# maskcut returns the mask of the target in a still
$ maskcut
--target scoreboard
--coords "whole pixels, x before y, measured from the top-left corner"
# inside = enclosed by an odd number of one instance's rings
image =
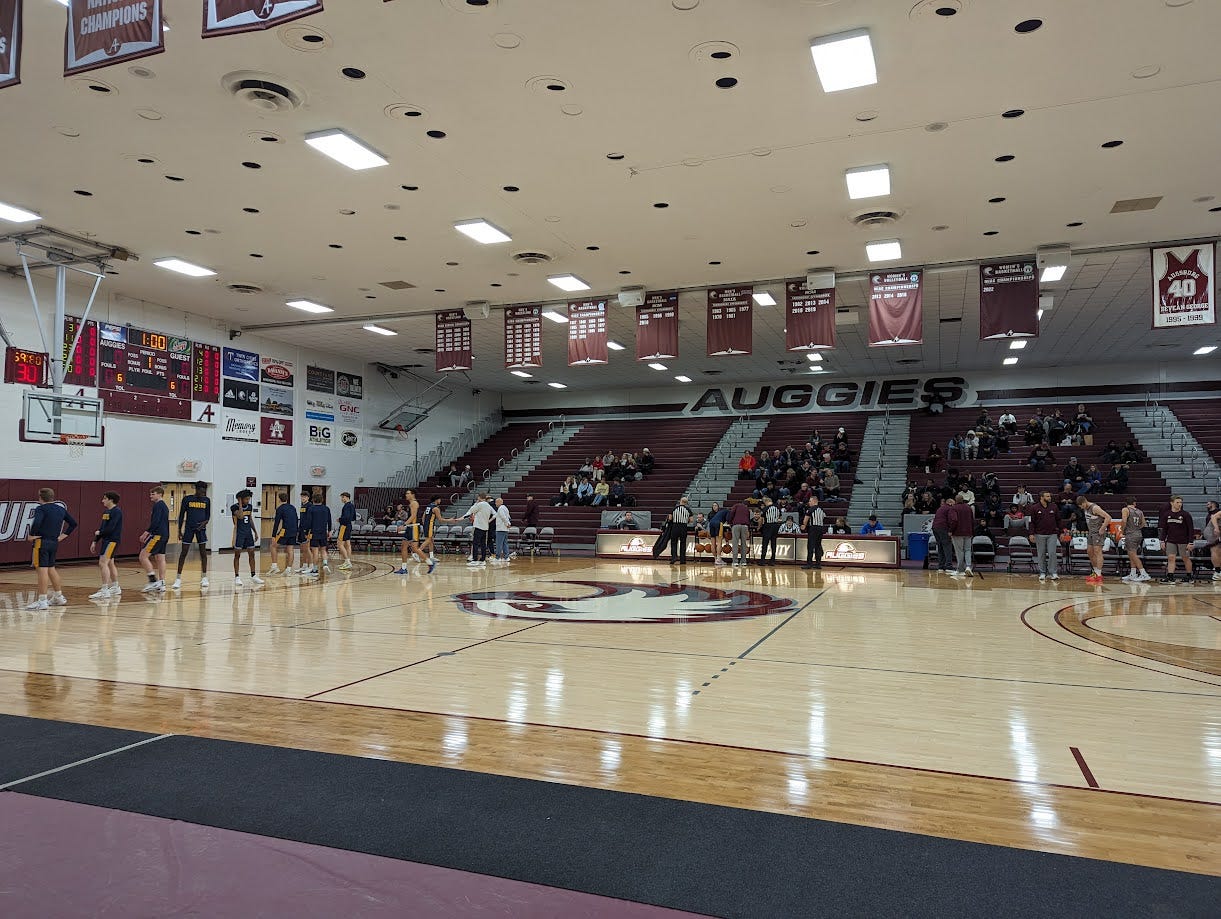
[[[49,358],[49,354],[11,347],[6,350],[4,370],[4,382],[39,387],[46,386]]]
[[[163,334],[131,327],[109,326],[104,329],[99,352],[100,374],[97,386],[104,391],[190,399],[193,391],[192,343],[184,339],[172,339]]]
[[[80,320],[74,317],[66,317],[64,325],[64,385],[93,387],[97,385],[98,369],[98,327],[96,321],[90,321],[84,324],[83,328]],[[77,331],[81,330],[79,345],[69,358],[69,350],[76,339]]]

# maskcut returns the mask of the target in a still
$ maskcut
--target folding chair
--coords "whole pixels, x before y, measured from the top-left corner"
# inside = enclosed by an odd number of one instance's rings
[[[971,550],[972,568],[980,568],[986,563],[990,569],[995,570],[995,559],[996,551],[992,540],[988,537],[980,535],[972,537]]]
[[[537,550],[537,542],[538,532],[536,527],[528,526],[522,530],[518,545],[519,552],[524,552],[528,550],[532,556],[536,554]]]
[[[1036,567],[1033,549],[1028,538],[1020,535],[1014,535],[1009,537],[1007,544],[1007,571],[1012,574],[1015,564],[1026,564],[1032,572]]]
[[[508,544],[511,556],[516,555],[521,545],[521,530],[519,526],[515,525],[511,525],[506,530],[508,537]]]
[[[536,542],[538,553],[546,552],[549,554],[555,554],[553,542],[554,540],[554,527],[547,526],[540,528]]]

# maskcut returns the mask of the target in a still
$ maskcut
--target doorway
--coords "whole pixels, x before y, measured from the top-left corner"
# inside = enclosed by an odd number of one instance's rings
[[[169,508],[170,522],[170,536],[166,547],[180,544],[180,535],[177,523],[183,500],[195,495],[197,482],[191,482],[167,482],[162,484],[165,489],[164,499]],[[218,511],[214,502],[212,519],[208,525],[209,543],[211,538],[211,527]]]
[[[285,484],[263,484],[261,494],[260,517],[260,538],[266,540],[272,537],[276,511],[280,503],[279,497],[280,493],[288,493],[290,502],[295,501],[292,486]]]

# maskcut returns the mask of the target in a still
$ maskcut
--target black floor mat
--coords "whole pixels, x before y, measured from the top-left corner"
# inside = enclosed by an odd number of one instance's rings
[[[0,785],[33,775],[134,743],[153,735],[137,732],[80,724],[0,714]]]

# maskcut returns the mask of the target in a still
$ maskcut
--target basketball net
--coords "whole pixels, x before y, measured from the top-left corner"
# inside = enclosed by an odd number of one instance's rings
[[[84,458],[86,446],[88,439],[87,435],[75,434],[60,434],[59,437],[61,444],[65,444],[69,446],[69,454],[71,458],[75,459]]]

